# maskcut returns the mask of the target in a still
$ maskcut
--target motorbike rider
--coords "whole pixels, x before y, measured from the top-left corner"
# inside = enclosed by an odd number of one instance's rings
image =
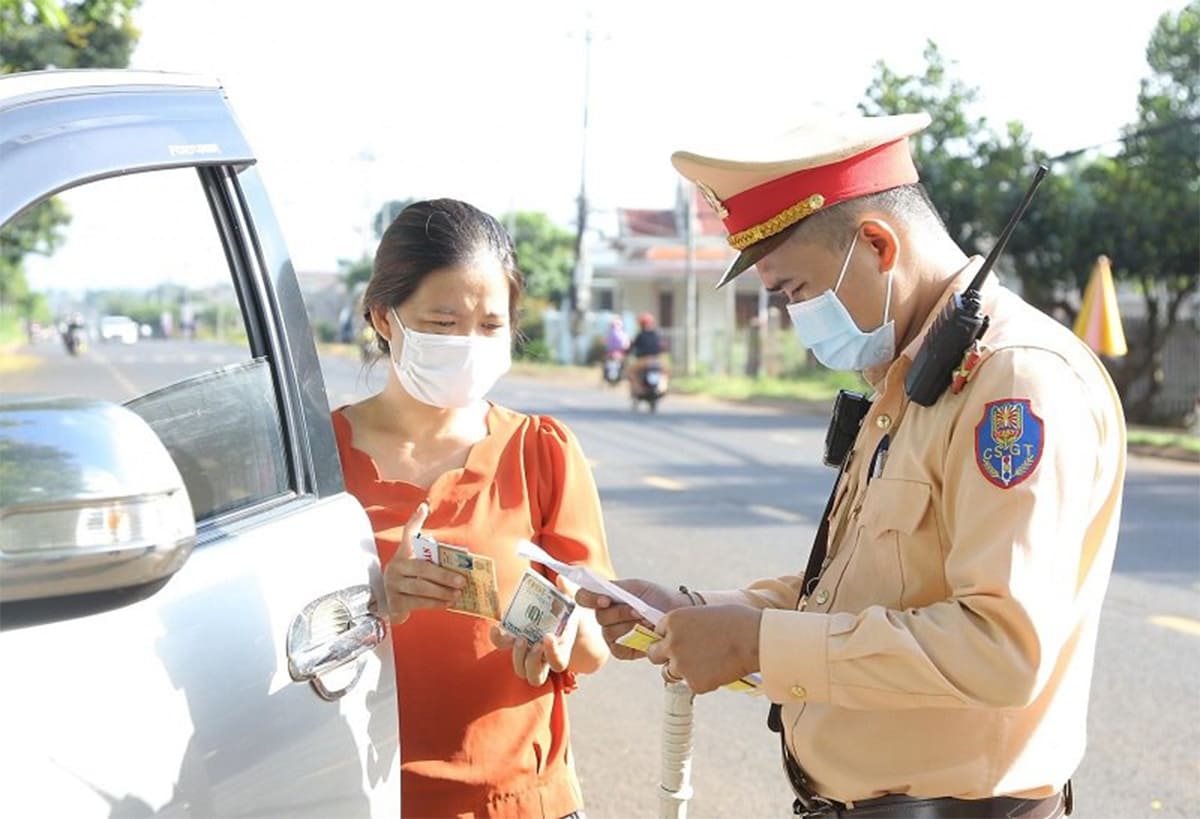
[[[620,316],[613,316],[610,321],[608,330],[605,337],[606,356],[603,365],[603,372],[605,380],[614,384],[619,382],[624,368],[623,362],[626,351],[630,345],[630,340],[628,334],[625,330],[623,321]]]
[[[632,390],[635,395],[641,392],[642,374],[651,361],[661,363],[664,346],[662,338],[656,326],[656,319],[649,313],[642,313],[638,318],[639,331],[630,345],[629,353],[633,360],[627,368]]]
[[[72,355],[77,355],[83,346],[85,327],[85,323],[81,313],[75,312],[67,320],[62,335],[64,344],[68,352]]]

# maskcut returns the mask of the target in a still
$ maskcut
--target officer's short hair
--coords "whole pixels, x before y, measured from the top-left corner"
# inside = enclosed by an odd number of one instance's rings
[[[910,224],[934,227],[946,232],[945,224],[923,185],[916,182],[838,203],[807,218],[796,229],[803,239],[818,241],[838,253],[846,250],[863,215],[870,211],[879,211],[896,216]]]

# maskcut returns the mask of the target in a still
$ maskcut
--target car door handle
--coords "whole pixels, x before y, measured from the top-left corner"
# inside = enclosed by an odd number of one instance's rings
[[[375,649],[387,636],[387,625],[373,610],[370,588],[363,585],[346,588],[321,597],[309,603],[293,621],[289,630],[287,648],[289,672],[294,681],[310,683],[320,696],[328,700],[336,700],[349,691],[361,676],[365,663],[365,654]]]

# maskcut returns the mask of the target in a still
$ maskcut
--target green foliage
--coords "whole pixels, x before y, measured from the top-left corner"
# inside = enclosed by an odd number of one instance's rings
[[[508,226],[514,241],[518,265],[524,275],[528,296],[558,302],[566,293],[570,284],[570,275],[574,260],[574,234],[554,224],[544,213],[519,211],[505,216],[503,220]]]
[[[1143,80],[1138,102],[1138,120],[1127,128],[1119,155],[1089,158],[1083,149],[1055,162],[998,266],[1017,275],[1027,301],[1071,321],[1097,255],[1109,255],[1117,278],[1134,281],[1145,298],[1149,323],[1142,337],[1130,336],[1131,352],[1114,374],[1124,396],[1135,379],[1149,375],[1150,392],[1125,409],[1131,418],[1145,417],[1161,384],[1160,354],[1187,298],[1196,292],[1200,260],[1200,87],[1200,0],[1193,0],[1182,11],[1161,17],[1146,51],[1152,74]],[[933,124],[914,140],[914,155],[923,182],[953,238],[968,253],[986,253],[1021,198],[1038,162],[1050,162],[1019,121],[997,132],[971,110],[979,93],[950,76],[950,66],[932,41],[925,50],[926,69],[919,75],[900,75],[880,62],[860,110],[871,115],[928,111]]]
[[[337,327],[333,322],[326,320],[317,320],[313,327],[313,332],[317,341],[321,343],[334,343],[337,339]]]
[[[551,350],[546,340],[543,313],[548,305],[544,300],[534,297],[524,299],[521,307],[518,331],[515,342],[514,357],[519,360],[530,361],[549,361],[553,358]]]
[[[358,259],[353,261],[344,259],[339,260],[343,282],[348,293],[355,293],[360,286],[365,286],[371,277],[373,269],[373,261],[369,256],[364,255]]]
[[[924,51],[925,71],[919,75],[900,75],[881,61],[875,64],[875,76],[859,109],[870,115],[914,113],[924,111],[932,117],[931,125],[912,140],[914,157],[923,183],[947,227],[950,236],[967,251],[976,248],[982,221],[980,191],[981,175],[979,156],[989,137],[984,118],[971,115],[971,108],[978,96],[978,91],[951,76],[951,67],[934,42],[928,41]]]
[[[80,0],[68,3],[40,0],[30,3],[19,0],[0,0],[0,74],[55,68],[125,67],[140,34],[132,23],[132,13],[141,0]],[[0,235],[0,313],[16,304],[25,316],[31,316],[33,309],[23,267],[23,259],[29,253],[50,254],[63,241],[62,228],[70,221],[69,213],[60,201],[51,199],[37,204],[6,225]]]
[[[720,375],[672,376],[671,388],[681,393],[703,394],[730,400],[765,399],[779,399],[822,402],[831,401],[840,389],[866,390],[864,383],[856,374],[836,372],[823,368],[817,368],[802,377],[776,378]]]
[[[1200,1],[1194,0],[1178,13],[1162,15],[1147,46],[1147,59],[1153,73],[1142,81],[1138,99],[1138,121],[1126,129],[1125,146],[1115,161],[1100,163],[1090,171],[1096,187],[1106,253],[1112,258],[1115,276],[1136,282],[1143,295],[1149,322],[1141,336],[1130,337],[1130,353],[1115,373],[1119,388],[1125,388],[1141,375],[1151,374],[1149,392],[1127,410],[1131,417],[1146,419],[1162,381],[1162,350],[1186,300],[1198,291],[1200,278],[1200,122]]]
[[[91,294],[91,301],[101,315],[124,315],[132,319],[140,325],[145,324],[155,327],[159,327],[163,310],[169,309],[170,305],[155,298],[149,293],[140,293],[129,291],[104,291]]]
[[[39,203],[16,217],[0,229],[0,312],[20,306],[29,294],[23,267],[24,256],[32,253],[50,255],[63,241],[62,229],[70,222],[70,215],[60,200],[52,198]]]
[[[118,68],[127,66],[140,33],[132,23],[132,13],[140,4],[140,0],[82,0],[60,4],[44,0],[31,4],[14,0],[3,0],[0,8],[0,73],[40,70],[51,67],[63,69],[99,67]]]

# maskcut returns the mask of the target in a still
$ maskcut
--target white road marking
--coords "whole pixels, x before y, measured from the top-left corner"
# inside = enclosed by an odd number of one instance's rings
[[[127,391],[130,397],[135,397],[141,394],[140,390],[114,366],[114,364],[105,357],[100,355],[95,355],[96,360],[107,370],[111,373],[113,377],[122,388]]]
[[[1152,624],[1178,631],[1195,636],[1200,636],[1200,622],[1189,618],[1166,615],[1160,615],[1148,618],[1148,622]]]
[[[770,434],[770,439],[774,441],[788,445],[798,445],[802,443],[800,436],[788,433],[777,433],[779,432]]]
[[[643,482],[653,487],[670,491],[682,491],[687,488],[684,483],[669,478],[658,476],[647,476],[643,478]]]
[[[749,511],[762,516],[776,520],[789,523],[796,523],[804,521],[804,517],[798,514],[772,506],[760,505],[755,504],[748,507]]]

